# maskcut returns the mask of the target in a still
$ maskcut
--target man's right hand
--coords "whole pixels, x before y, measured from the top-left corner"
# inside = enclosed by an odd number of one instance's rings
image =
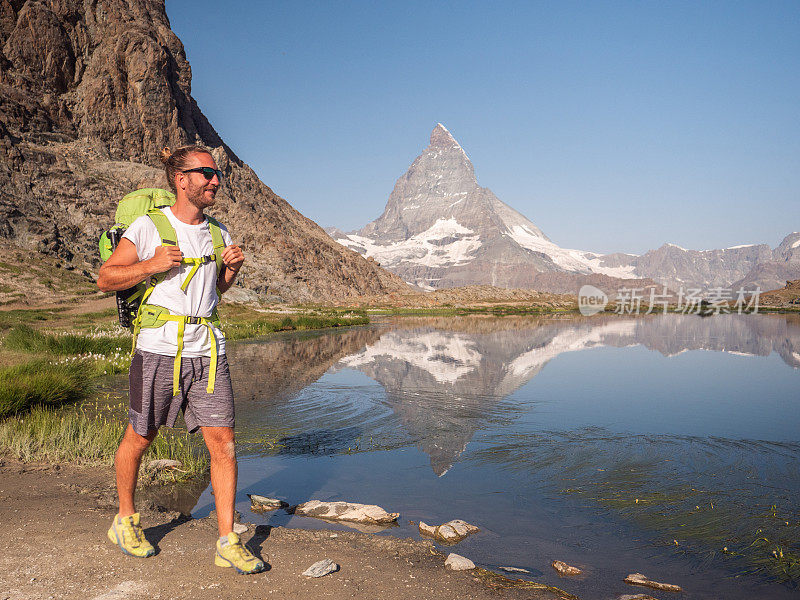
[[[180,265],[183,256],[178,246],[165,246],[161,245],[156,248],[153,257],[147,261],[148,270],[152,270],[152,274],[162,273],[168,271],[174,267]]]

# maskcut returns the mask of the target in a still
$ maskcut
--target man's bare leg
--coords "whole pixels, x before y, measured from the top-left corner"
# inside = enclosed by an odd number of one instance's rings
[[[153,430],[144,437],[135,432],[129,422],[115,457],[116,476],[119,501],[119,517],[125,517],[135,513],[134,495],[142,456],[157,435],[159,430]]]
[[[234,431],[232,427],[201,427],[205,442],[210,454],[211,483],[214,494],[220,536],[225,536],[233,530],[233,519],[235,498],[237,482],[237,464],[235,452]]]

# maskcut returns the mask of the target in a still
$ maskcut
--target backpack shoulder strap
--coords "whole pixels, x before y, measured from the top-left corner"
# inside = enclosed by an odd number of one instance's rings
[[[221,227],[218,221],[212,217],[206,215],[209,225],[209,230],[212,238],[213,250],[213,254],[217,267],[217,275],[219,276],[223,266],[222,257],[222,252],[225,248],[225,244],[222,236]]]
[[[177,246],[177,235],[174,228],[164,213],[160,208],[152,208],[146,213],[155,226],[161,239],[162,246]]]

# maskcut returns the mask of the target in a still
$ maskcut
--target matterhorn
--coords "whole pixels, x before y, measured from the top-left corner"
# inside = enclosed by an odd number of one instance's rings
[[[554,243],[530,220],[497,198],[492,191],[479,185],[472,164],[464,150],[440,122],[432,131],[429,144],[397,181],[381,216],[358,231],[346,234],[334,229],[329,232],[340,243],[376,261],[408,282],[426,290],[478,284],[486,284],[508,288],[528,288],[575,292],[582,276],[595,274],[613,277],[632,277],[633,266],[611,267],[601,265],[601,256],[590,252],[563,249]]]

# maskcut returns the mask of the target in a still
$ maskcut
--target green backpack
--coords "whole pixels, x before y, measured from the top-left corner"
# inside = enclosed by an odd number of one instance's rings
[[[174,388],[177,393],[185,323],[206,325],[213,340],[208,393],[213,392],[217,359],[215,336],[211,324],[219,328],[219,320],[215,310],[210,318],[171,314],[166,308],[146,303],[156,286],[166,278],[167,271],[153,276],[128,289],[116,293],[116,297],[120,324],[133,331],[133,350],[135,350],[138,333],[142,327],[149,328],[162,326],[168,321],[177,321],[179,326],[178,345],[174,373]],[[115,224],[101,235],[99,245],[101,259],[105,262],[113,253],[127,228],[140,216],[147,215],[153,222],[160,236],[162,245],[177,246],[177,234],[168,219],[161,209],[175,204],[175,195],[167,190],[151,188],[144,188],[129,193],[119,203],[115,217]],[[223,265],[221,253],[225,246],[218,221],[207,215],[213,246],[213,254],[195,258],[184,257],[181,263],[193,265],[180,288],[184,291],[200,266],[209,262],[216,262],[218,277]]]
[[[99,243],[100,258],[103,262],[107,261],[117,246],[127,228],[138,218],[157,208],[161,208],[174,205],[176,199],[174,194],[166,190],[151,188],[137,189],[124,196],[118,205],[115,216],[115,224],[101,235]],[[144,281],[131,288],[116,293],[117,306],[120,326],[131,329],[144,293],[148,285],[148,281]]]

